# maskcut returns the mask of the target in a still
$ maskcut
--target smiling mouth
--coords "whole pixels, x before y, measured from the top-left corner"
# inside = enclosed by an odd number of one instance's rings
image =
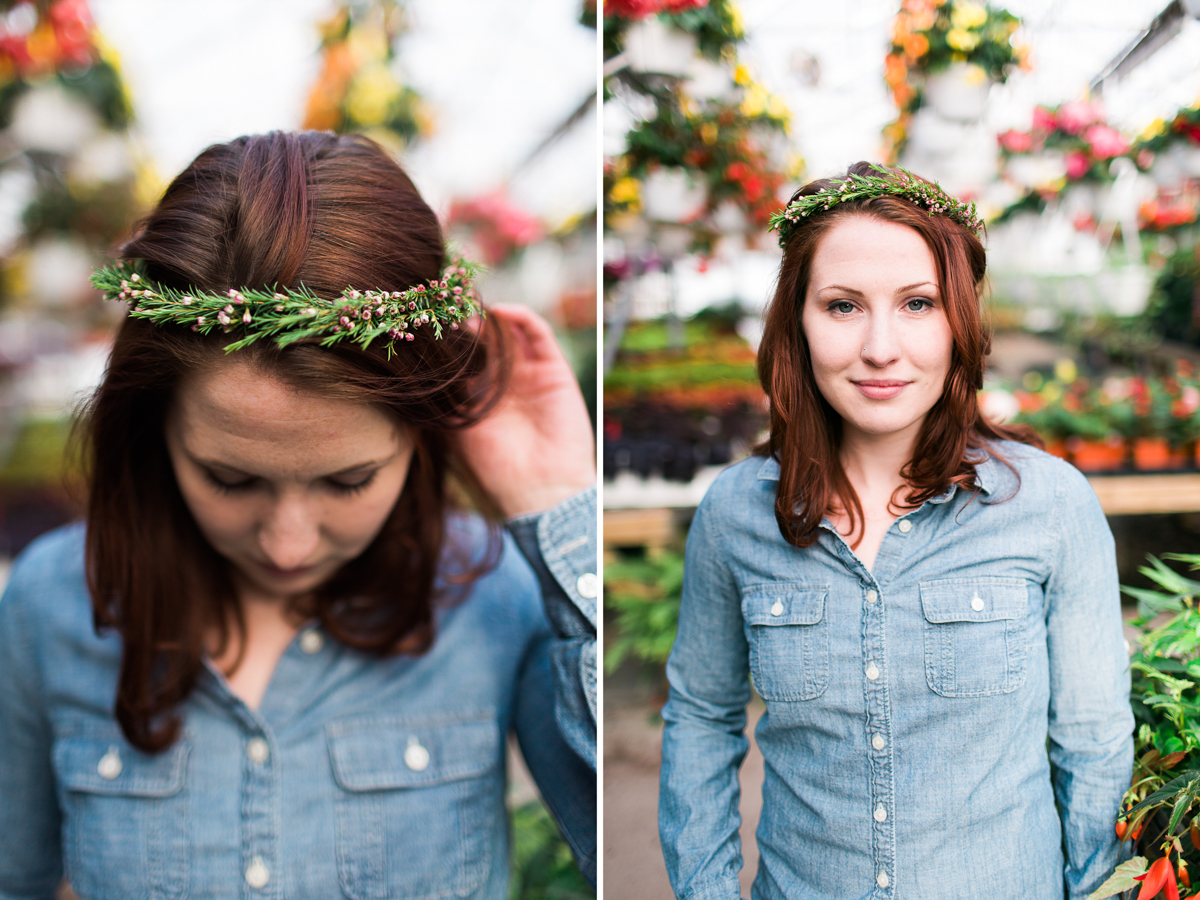
[[[858,389],[867,397],[871,399],[882,400],[890,399],[898,395],[911,382],[892,380],[864,380],[853,382]]]
[[[316,569],[315,565],[306,566],[293,569],[281,569],[270,564],[256,561],[257,565],[263,570],[269,574],[277,578],[295,578],[310,573]]]

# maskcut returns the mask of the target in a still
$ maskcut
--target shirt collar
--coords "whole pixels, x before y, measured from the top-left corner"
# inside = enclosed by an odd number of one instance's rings
[[[1001,474],[998,470],[1001,465],[990,453],[985,453],[983,460],[976,464],[976,485],[984,493],[990,495],[997,485]],[[758,471],[757,480],[778,481],[780,476],[780,463],[772,456],[768,456],[763,462]],[[950,499],[955,494],[955,488],[952,484],[947,490],[937,497],[932,498],[930,502],[939,503]]]

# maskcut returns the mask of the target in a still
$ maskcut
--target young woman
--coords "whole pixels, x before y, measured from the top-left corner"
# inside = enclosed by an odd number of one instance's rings
[[[8,747],[0,762],[0,897],[51,897],[63,874],[81,897],[505,897],[508,863],[504,736],[515,728],[530,766],[588,876],[594,876],[594,467],[590,426],[575,382],[545,323],[519,308],[496,307],[478,328],[468,265],[447,261],[438,221],[400,168],[369,139],[310,132],[243,138],[207,149],[176,179],[121,254],[129,262],[96,278],[108,293],[133,304],[82,426],[91,478],[86,522],[41,537],[16,563],[0,608],[0,727]],[[454,511],[469,497],[490,519]]]
[[[974,211],[910,174],[858,163],[845,176],[811,183],[798,191],[779,220],[784,256],[760,351],[759,374],[771,404],[771,435],[753,457],[723,472],[698,509],[689,534],[678,637],[668,667],[660,810],[662,842],[674,891],[687,900],[739,897],[738,768],[747,750],[745,707],[753,686],[767,704],[755,734],[766,763],[753,898],[799,900],[972,897],[1084,898],[1109,874],[1119,852],[1112,826],[1132,768],[1132,729],[1113,542],[1097,500],[1078,471],[1037,449],[1018,431],[988,422],[976,404],[989,342],[979,308],[986,261]]]

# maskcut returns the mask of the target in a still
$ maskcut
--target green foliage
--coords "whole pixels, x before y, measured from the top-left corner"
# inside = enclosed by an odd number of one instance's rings
[[[1186,577],[1152,556],[1148,565],[1138,569],[1160,589],[1122,587],[1123,592],[1137,600],[1139,616],[1132,623],[1142,631],[1137,652],[1131,658],[1132,689],[1131,701],[1135,717],[1135,765],[1130,789],[1125,794],[1122,817],[1139,850],[1149,857],[1158,857],[1171,848],[1192,867],[1200,864],[1200,843],[1187,839],[1200,795],[1200,638],[1199,581]],[[1190,564],[1192,570],[1200,569],[1200,554],[1163,554],[1164,559]]]
[[[569,848],[542,802],[534,801],[512,810],[512,866],[507,900],[594,900],[595,893],[575,864]]]
[[[65,477],[72,476],[78,473],[67,471],[67,444],[71,426],[70,419],[29,419],[20,428],[6,459],[0,459],[0,488],[61,487]]]
[[[1144,315],[1152,327],[1166,338],[1200,345],[1200,247],[1189,246],[1178,249],[1167,261],[1157,278],[1151,297]]]
[[[675,550],[668,550],[644,558],[619,561],[605,565],[605,604],[613,616],[612,624],[615,635],[605,655],[604,663],[606,672],[612,673],[626,658],[632,657],[646,663],[665,665],[676,635],[683,576],[683,553]]]

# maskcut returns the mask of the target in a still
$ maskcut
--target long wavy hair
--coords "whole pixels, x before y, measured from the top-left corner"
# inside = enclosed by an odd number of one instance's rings
[[[954,484],[967,488],[975,483],[975,467],[996,440],[1014,440],[1041,446],[1031,429],[992,423],[982,412],[977,399],[992,338],[981,307],[987,255],[975,234],[944,215],[931,215],[916,204],[900,197],[884,196],[842,203],[801,220],[788,234],[773,299],[767,308],[758,358],[758,374],[770,405],[770,436],[755,448],[755,454],[773,456],[781,465],[774,512],[783,538],[798,548],[814,544],[823,515],[843,511],[849,518],[850,534],[855,535],[863,518],[862,504],[841,463],[839,453],[842,434],[842,419],[820,393],[813,372],[809,347],[800,322],[814,256],[825,233],[850,216],[865,216],[910,227],[921,236],[933,255],[943,304],[953,340],[952,358],[942,395],[925,418],[911,458],[900,472],[909,489],[903,499],[892,498],[892,506],[914,508]],[[801,187],[792,199],[839,187],[842,178],[816,180]],[[846,173],[879,177],[879,171],[868,162],[857,162]]]
[[[206,634],[217,633],[222,653],[232,639],[244,648],[245,626],[227,563],[205,540],[182,498],[167,452],[164,424],[180,384],[220,364],[228,338],[126,318],[118,332],[105,376],[78,423],[77,434],[89,477],[85,566],[97,629],[115,628],[123,642],[114,715],[128,740],[143,751],[161,751],[177,740],[181,723],[179,708],[193,690],[202,669]],[[306,287],[322,297],[336,297],[346,288],[402,290],[437,277],[447,262],[440,225],[405,173],[378,145],[363,137],[306,131],[245,137],[208,148],[170,184],[161,200],[119,252],[123,258],[144,260],[149,279],[179,289]],[[462,328],[435,341],[425,328],[389,360],[383,347],[301,342],[281,350],[265,340],[234,352],[258,371],[296,389],[383,409],[405,426],[416,447],[404,488],[377,536],[360,556],[347,563],[296,610],[342,643],[369,653],[421,652],[432,644],[438,563],[453,554],[443,525],[446,512],[463,493],[495,520],[497,508],[451,440],[451,432],[477,422],[497,396],[505,376],[498,331],[485,326],[477,333]],[[495,526],[483,560],[453,565],[464,585],[494,563],[500,544]]]

